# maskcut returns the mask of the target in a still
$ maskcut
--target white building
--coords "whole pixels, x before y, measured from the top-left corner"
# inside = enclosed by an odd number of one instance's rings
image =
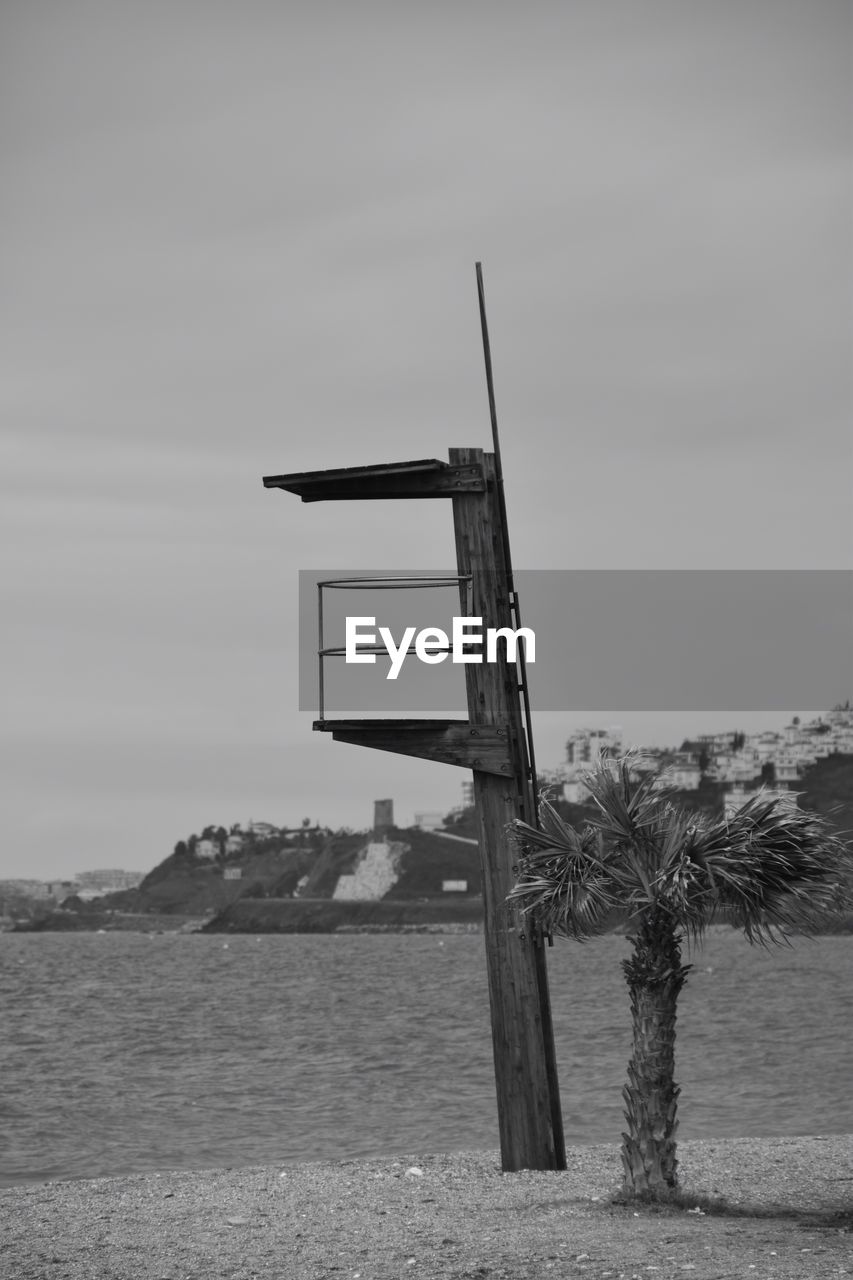
[[[618,755],[622,753],[623,732],[621,726],[612,725],[605,728],[583,728],[574,732],[566,743],[566,762],[569,774],[574,774],[594,763],[599,754]]]
[[[760,777],[763,762],[758,754],[750,749],[745,748],[741,751],[735,752],[724,752],[717,755],[709,769],[709,775],[722,782],[748,782]]]
[[[129,871],[122,869],[102,869],[81,872],[76,874],[75,880],[83,889],[96,891],[100,894],[109,893],[136,887],[144,879],[145,873]]]
[[[774,760],[774,772],[776,784],[796,782],[800,777],[804,766],[799,756],[794,751],[782,751],[777,754]]]
[[[782,798],[790,799],[795,804],[798,792],[784,787],[774,786],[776,787],[765,786],[759,789],[748,790],[740,785],[735,785],[724,795],[724,815],[728,817],[750,799],[758,795],[763,799],[770,800]]]
[[[269,838],[279,834],[278,828],[271,824],[266,822],[257,822],[251,821],[249,825],[250,832],[261,838]]]
[[[759,734],[747,736],[746,746],[758,759],[761,764],[771,760],[782,747],[782,739],[780,734],[770,731],[765,731]]]
[[[566,782],[570,780],[569,768],[565,765],[559,765],[555,768],[539,770],[538,776],[540,791],[560,790]]]
[[[698,763],[690,764],[682,764],[674,763],[664,768],[661,777],[666,784],[683,791],[691,791],[698,790],[701,779],[701,773]]]
[[[7,879],[0,882],[0,897],[4,894],[29,898],[37,900],[42,900],[54,896],[52,883],[29,879]],[[73,892],[75,886],[68,885],[67,893]]]
[[[414,827],[423,830],[431,831],[443,827],[444,823],[444,816],[441,812],[431,811],[432,812],[414,813]]]
[[[579,805],[584,803],[588,798],[590,793],[585,784],[579,780],[569,781],[563,784],[563,798],[569,803]]]

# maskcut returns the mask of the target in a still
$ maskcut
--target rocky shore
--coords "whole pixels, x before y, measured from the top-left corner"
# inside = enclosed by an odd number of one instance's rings
[[[613,1203],[620,1179],[619,1150],[614,1146],[570,1148],[567,1172],[502,1174],[497,1153],[413,1154],[385,1159],[147,1175],[116,1179],[29,1184],[0,1191],[0,1274],[20,1280],[340,1280],[393,1280],[417,1276],[437,1280],[532,1280],[541,1277],[593,1277],[597,1280],[753,1277],[757,1280],[816,1280],[853,1273],[853,1136],[827,1136],[680,1143],[681,1180],[688,1202],[679,1210]]]

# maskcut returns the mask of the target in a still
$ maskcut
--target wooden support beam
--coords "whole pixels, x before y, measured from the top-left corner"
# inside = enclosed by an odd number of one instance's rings
[[[473,725],[466,721],[368,719],[342,721],[314,721],[313,729],[332,733],[333,740],[450,764],[511,779],[514,772],[512,745],[508,726],[480,724]]]
[[[508,841],[507,826],[514,818],[529,814],[531,805],[527,758],[515,669],[507,663],[465,664],[470,725],[509,724],[514,756],[513,777],[504,779],[475,767],[473,771],[485,911],[485,935],[502,1163],[504,1171],[565,1168],[565,1157],[547,983],[541,938],[527,934],[519,912],[506,901],[516,879],[512,870],[516,855]],[[451,449],[449,462],[456,467],[482,466],[486,480],[485,493],[460,494],[452,500],[459,575],[472,575],[470,615],[482,618],[483,627],[512,627],[504,547],[505,543],[493,455],[477,450]]]

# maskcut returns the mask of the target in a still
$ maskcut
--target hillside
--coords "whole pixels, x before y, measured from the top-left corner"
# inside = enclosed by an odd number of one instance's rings
[[[248,931],[269,931],[279,905],[282,931],[311,931],[344,926],[348,920],[361,921],[366,903],[330,903],[340,876],[352,874],[372,832],[327,834],[318,848],[271,841],[212,860],[203,860],[179,848],[156,866],[136,888],[106,895],[91,902],[68,899],[60,911],[42,912],[28,927],[41,931],[57,929],[144,928],[147,919],[157,928],[172,919],[177,927],[187,920],[211,920],[226,912],[229,930],[240,920]],[[398,905],[391,913],[385,924],[423,924],[425,919],[469,922],[481,918],[478,847],[458,839],[452,840],[417,829],[394,829],[386,833],[389,840],[403,847],[398,866],[399,878],[387,898]],[[397,908],[404,903],[420,903],[426,898],[434,902],[432,913],[419,910],[411,920]],[[443,880],[466,880],[469,892],[448,894],[442,891]],[[309,903],[328,904],[332,910],[311,911]],[[459,916],[459,899],[469,903]],[[252,904],[248,910],[235,908],[244,902]]]
[[[411,927],[440,922],[471,922],[481,918],[481,877],[477,845],[417,828],[392,828],[386,838],[401,849],[397,864],[398,878],[379,903],[331,901],[340,876],[352,874],[372,833],[326,832],[314,839],[293,841],[271,838],[211,860],[196,857],[182,841],[135,889],[109,894],[89,904],[70,899],[59,912],[44,913],[20,927],[39,929],[85,928],[158,927],[172,919],[176,928],[184,922],[207,920],[211,929],[290,932],[340,929],[350,923],[359,927]],[[835,756],[816,762],[801,779],[800,806],[827,816],[853,848],[853,756]],[[688,807],[716,815],[722,813],[725,787],[705,779],[697,791],[676,792],[674,798]],[[595,814],[592,808],[559,800],[555,805],[569,822],[579,826]],[[475,813],[469,809],[457,817],[450,831],[469,840],[476,828]],[[449,880],[466,882],[463,893],[443,891],[442,884]],[[408,908],[422,904],[414,913]]]
[[[481,876],[478,846],[414,828],[410,829],[396,829],[388,833],[390,839],[407,845],[400,862],[400,878],[386,896],[385,901],[440,897],[442,893],[442,883],[448,880],[467,881],[467,896],[479,897],[481,893]]]
[[[313,858],[307,869],[308,880],[299,891],[303,898],[331,898],[333,894],[339,877],[352,872],[358,854],[370,837],[370,833],[338,833],[329,839],[317,857]],[[296,886],[288,892],[277,892],[268,896],[283,897],[292,897]]]
[[[108,895],[98,901],[104,906],[115,910],[138,913],[170,913],[198,917],[208,916],[223,909],[242,897],[291,896],[300,878],[310,872],[316,857],[311,851],[285,847],[231,856],[224,862],[202,862],[173,854],[156,867],[137,888]],[[239,880],[224,878],[225,867],[241,872]]]

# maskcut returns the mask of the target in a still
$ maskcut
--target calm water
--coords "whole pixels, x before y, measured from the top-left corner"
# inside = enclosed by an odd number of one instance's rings
[[[149,936],[116,933],[97,935],[0,935],[0,1182],[99,1176],[166,1168],[191,1168],[499,1147],[482,936]],[[677,1078],[682,1086],[680,1137],[853,1132],[853,938],[826,938],[767,953],[749,947],[737,934],[714,933],[698,954],[679,1011]],[[621,1092],[630,1043],[629,1012],[619,961],[628,951],[623,938],[607,938],[583,945],[561,942],[548,955],[567,1143],[620,1142]]]

